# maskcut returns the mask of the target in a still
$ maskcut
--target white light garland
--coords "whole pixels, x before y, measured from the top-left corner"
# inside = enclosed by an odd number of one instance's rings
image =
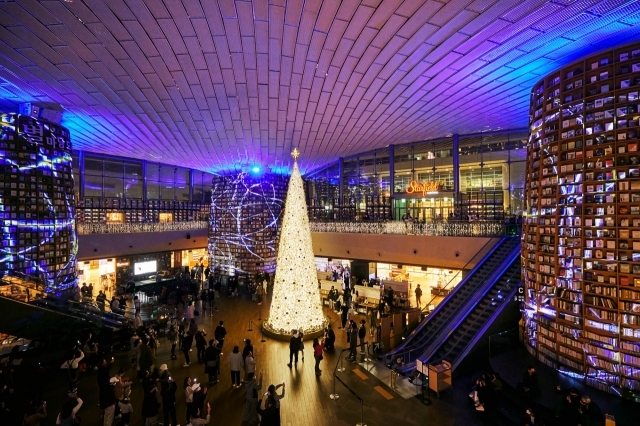
[[[292,174],[290,179],[286,198],[277,257],[273,296],[268,319],[264,323],[266,329],[279,334],[289,334],[294,329],[303,328],[306,334],[321,330],[325,325],[326,321],[323,315],[313,250],[302,178],[296,161],[294,163]]]

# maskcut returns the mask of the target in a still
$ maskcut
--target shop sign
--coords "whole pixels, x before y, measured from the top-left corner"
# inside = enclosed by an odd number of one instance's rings
[[[406,191],[407,194],[420,193],[424,196],[428,194],[435,194],[443,188],[443,186],[440,182],[436,181],[429,181],[420,183],[416,181],[411,181]]]
[[[116,264],[117,267],[126,267],[130,265],[130,261],[126,260],[127,261],[118,261]]]

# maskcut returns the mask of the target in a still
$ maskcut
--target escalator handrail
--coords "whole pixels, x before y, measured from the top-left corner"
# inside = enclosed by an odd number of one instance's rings
[[[502,237],[500,241],[494,245],[492,249],[476,263],[469,273],[454,289],[447,297],[454,293],[459,285],[464,283],[472,275],[504,242],[511,237]],[[488,240],[479,251],[463,266],[459,270],[442,289],[443,290],[447,289],[451,285],[458,275],[464,271],[485,248],[493,239]],[[433,296],[431,300],[425,304],[425,307],[421,309],[421,314],[425,312],[437,296]],[[441,302],[432,313],[426,312],[430,317],[437,312]]]
[[[441,302],[438,305],[434,311],[430,313],[428,317],[420,323],[416,329],[411,332],[402,345],[386,354],[385,355],[387,361],[391,357],[396,357],[400,354],[410,353],[418,349],[414,346],[409,346],[412,342],[414,337],[425,327],[457,292],[458,290],[462,288],[496,251],[505,243],[513,239],[515,237],[502,237],[499,242],[495,244],[485,256],[476,264],[462,281],[458,283],[446,298]],[[479,253],[494,239],[491,239],[477,252]],[[476,254],[465,266],[478,256]],[[448,286],[453,280],[453,278],[447,285]]]
[[[461,341],[465,337],[466,337],[475,324],[482,318],[482,316],[491,305],[490,303],[484,307],[482,311],[472,323],[467,327],[465,331],[458,339],[454,345]],[[485,323],[490,323],[495,316],[507,302],[511,300],[512,295],[517,288],[516,284],[510,290],[508,296],[503,298],[502,301],[501,306],[497,307],[493,315],[489,318],[485,320]],[[452,371],[457,366],[464,357],[459,356],[455,360],[447,358],[449,351],[442,358],[449,360],[452,364]],[[520,273],[520,269],[518,268],[511,273],[507,279],[507,283],[515,276]],[[478,337],[477,335],[472,341],[467,344],[467,348],[471,347]],[[518,259],[513,259],[509,264],[508,268],[512,266]],[[441,347],[447,342],[448,338],[442,342]],[[459,355],[464,355],[468,350],[463,352]],[[472,312],[469,312],[465,319],[469,316]],[[486,293],[482,298],[486,297]],[[502,279],[502,275],[499,279]],[[457,331],[458,327],[455,328]]]
[[[459,309],[458,313],[436,337],[436,339],[423,353],[419,358],[427,359],[431,357],[444,342],[459,326],[464,320],[470,312],[472,307],[479,303],[486,294],[493,286],[504,274],[514,261],[520,257],[520,247],[518,244],[500,265],[482,285],[480,295],[467,302],[464,306]],[[428,357],[423,356],[428,353]],[[443,336],[440,340],[437,338]]]

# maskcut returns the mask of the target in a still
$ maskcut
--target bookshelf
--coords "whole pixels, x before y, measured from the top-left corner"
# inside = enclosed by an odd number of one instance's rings
[[[640,252],[640,164],[639,141],[640,43],[635,43],[592,55],[554,72],[538,82],[531,92],[529,143],[527,149],[525,194],[527,214],[523,224],[522,273],[526,296],[525,309],[525,334],[529,351],[543,363],[609,392],[631,392],[640,396]]]
[[[208,248],[210,259],[208,264],[220,269],[222,274],[236,275],[242,281],[246,275],[251,280],[256,272],[268,272],[272,274],[275,270],[277,243],[279,234],[281,213],[283,209],[289,177],[278,175],[253,176],[245,172],[235,175],[217,176],[213,179],[210,227],[209,231]]]
[[[64,288],[76,282],[76,257],[77,243],[75,225],[74,198],[70,137],[67,129],[56,124],[17,114],[0,114],[1,133],[0,140],[0,227],[3,231],[0,248],[0,277],[11,276],[40,285],[48,291]]]
[[[171,222],[179,222],[201,220],[209,216],[209,203],[181,201],[162,200],[123,199],[117,198],[84,198],[76,202],[77,217],[78,223],[105,223],[116,214],[120,215],[122,222],[127,223],[160,222],[162,217],[169,217]]]

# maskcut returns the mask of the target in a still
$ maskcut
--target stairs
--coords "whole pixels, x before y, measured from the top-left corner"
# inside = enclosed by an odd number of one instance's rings
[[[451,333],[463,314],[470,308],[466,307],[476,300],[479,294],[484,294],[491,285],[496,282],[506,267],[505,262],[515,257],[519,259],[520,248],[520,240],[516,237],[506,237],[501,240],[453,291],[438,306],[418,327],[415,331],[406,338],[403,344],[385,356],[385,360],[388,365],[392,359],[403,358],[405,371],[413,368],[418,357],[422,359],[426,352],[431,353],[437,349],[442,341]],[[484,315],[486,317],[488,313],[478,313],[478,316]],[[496,295],[497,291],[490,294]]]

